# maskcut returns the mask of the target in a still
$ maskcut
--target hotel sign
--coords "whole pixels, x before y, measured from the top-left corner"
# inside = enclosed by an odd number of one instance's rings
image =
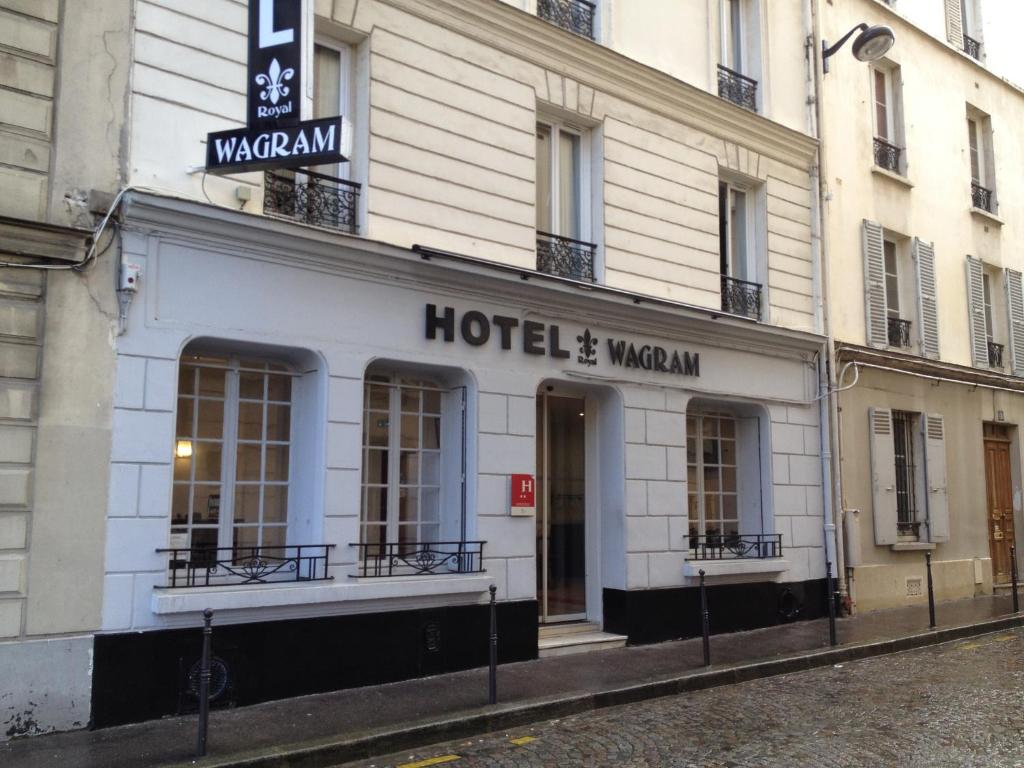
[[[349,123],[340,117],[302,122],[301,115],[304,54],[302,31],[304,0],[250,0],[247,84],[247,124],[245,128],[208,134],[206,168],[209,173],[232,173],[274,168],[288,168],[342,162],[351,154],[352,137]]]

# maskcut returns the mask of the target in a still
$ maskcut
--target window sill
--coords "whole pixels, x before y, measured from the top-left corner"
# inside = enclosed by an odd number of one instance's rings
[[[289,582],[270,584],[236,585],[221,587],[159,589],[151,596],[152,613],[162,615],[200,612],[208,608],[215,610],[237,610],[358,601],[481,593],[485,593],[494,581],[490,575],[477,573],[464,575],[456,574],[440,576],[392,578],[367,578],[351,579],[345,582],[321,582],[299,585]]]
[[[903,542],[890,545],[893,552],[912,551],[931,551],[936,549],[936,544],[931,542]]]
[[[985,220],[995,224],[1001,227],[1005,222],[1001,217],[986,210],[972,206],[969,210],[971,214]]]
[[[876,165],[873,165],[871,169],[872,173],[895,182],[908,188],[909,189],[915,186],[907,177],[901,174],[893,172]]]
[[[782,558],[762,559],[737,559],[707,560],[688,560],[683,567],[684,576],[691,577],[699,577],[699,571],[704,570],[706,576],[748,575],[753,574],[777,574],[787,571],[790,566],[790,562]]]

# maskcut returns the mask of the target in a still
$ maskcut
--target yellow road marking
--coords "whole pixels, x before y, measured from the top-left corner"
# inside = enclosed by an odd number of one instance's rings
[[[1016,636],[1011,634],[1012,635],[1005,635],[999,636],[994,638],[994,641],[1001,642],[1011,641],[1016,639]]]
[[[416,762],[407,763],[398,765],[397,768],[424,768],[435,765],[452,762],[460,759],[458,755],[445,755]]]
[[[530,743],[536,740],[536,737],[526,736],[510,739],[510,742],[515,745],[520,746]]]
[[[964,643],[957,646],[957,650],[973,650],[979,648],[981,644],[968,642],[969,643]]]

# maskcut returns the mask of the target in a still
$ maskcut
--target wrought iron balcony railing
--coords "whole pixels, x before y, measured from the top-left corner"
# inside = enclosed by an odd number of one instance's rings
[[[762,304],[762,285],[755,283],[721,275],[721,286],[722,310],[729,313],[740,315],[757,320],[761,320]]]
[[[261,583],[319,581],[333,579],[328,574],[328,555],[334,544],[314,545],[260,546],[243,546],[220,548],[198,546],[193,548],[161,548],[156,552],[169,554],[168,582],[163,588],[188,587],[207,587]]]
[[[882,139],[875,137],[873,146],[874,152],[874,162],[879,167],[896,173],[900,173],[900,158],[902,149]]]
[[[1001,368],[1003,364],[1004,345],[990,341],[987,342],[988,351],[988,358],[990,367],[997,368]]]
[[[965,34],[963,36],[964,52],[973,59],[980,61],[981,57],[981,42],[972,38]]]
[[[728,534],[709,534],[705,535],[689,535],[690,560],[752,559],[761,559],[778,558],[782,556],[782,534],[756,534],[750,535]]]
[[[596,4],[585,0],[538,0],[537,9],[539,17],[564,29],[594,40],[594,23],[596,12]]]
[[[971,198],[973,207],[992,213],[994,213],[994,196],[993,191],[982,186],[975,182],[972,182],[971,189]]]
[[[595,278],[594,270],[595,244],[537,231],[537,271],[576,280],[593,282]]]
[[[340,230],[352,234],[358,233],[357,213],[361,184],[306,170],[290,171],[266,171],[264,183],[264,213],[278,215],[313,225]]]
[[[718,95],[740,106],[755,112],[757,111],[757,81],[742,74],[718,64]]]
[[[354,543],[350,546],[359,547],[359,560],[356,573],[351,575],[359,577],[393,577],[450,574],[483,573],[482,558],[484,541],[444,541],[440,542],[405,543],[391,542],[367,543]]]
[[[911,321],[896,317],[889,317],[887,326],[888,336],[888,345],[894,347],[909,348],[911,345]]]

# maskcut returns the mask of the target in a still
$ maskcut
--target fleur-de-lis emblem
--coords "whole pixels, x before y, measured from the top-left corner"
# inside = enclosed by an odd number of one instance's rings
[[[260,99],[264,101],[268,100],[275,106],[280,99],[289,96],[290,88],[283,83],[294,78],[294,69],[290,68],[282,70],[279,62],[275,57],[271,63],[267,74],[258,74],[255,79],[257,84],[265,89],[260,92]]]
[[[577,336],[577,340],[580,344],[580,352],[585,358],[590,359],[596,356],[596,346],[598,341],[597,337],[592,336],[590,331],[587,328],[582,335]]]

